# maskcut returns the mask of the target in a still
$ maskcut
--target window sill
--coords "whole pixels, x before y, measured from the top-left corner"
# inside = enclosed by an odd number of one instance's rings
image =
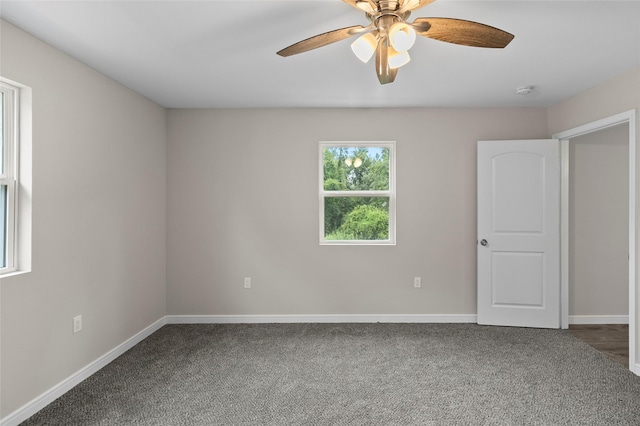
[[[9,271],[2,273],[0,273],[0,280],[2,279],[20,275],[26,274],[31,272],[31,270],[11,270],[13,271]]]
[[[343,241],[337,240],[333,241],[321,241],[319,244],[322,246],[394,246],[396,245],[395,241]]]

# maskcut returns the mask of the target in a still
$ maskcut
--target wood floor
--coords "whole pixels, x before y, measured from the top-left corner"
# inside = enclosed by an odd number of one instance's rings
[[[569,325],[569,332],[575,337],[583,341],[628,368],[629,352],[628,348],[629,344],[628,339],[628,325],[620,324],[609,324],[605,325]]]

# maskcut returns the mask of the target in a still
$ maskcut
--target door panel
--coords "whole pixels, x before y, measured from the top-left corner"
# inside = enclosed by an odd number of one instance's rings
[[[478,251],[478,323],[489,325],[560,328],[559,216],[560,173],[559,142],[555,140],[528,140],[524,141],[478,141]]]
[[[542,202],[544,194],[544,157],[536,154],[518,152],[514,153],[499,154],[492,158],[492,176],[493,180],[492,197],[493,204],[492,209],[493,217],[492,224],[493,232],[504,233],[512,232],[519,233],[538,233],[543,232],[544,214],[544,203]],[[528,176],[527,180],[519,179],[522,175]]]
[[[544,253],[531,253],[497,252],[493,251],[492,256],[492,273],[493,277],[492,290],[492,306],[515,307],[520,306],[543,307],[544,299],[543,288],[539,284],[543,281]],[[517,287],[511,284],[514,276],[519,276],[521,285]]]

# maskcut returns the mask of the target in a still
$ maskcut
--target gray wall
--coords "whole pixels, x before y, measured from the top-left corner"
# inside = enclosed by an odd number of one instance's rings
[[[33,90],[33,272],[1,280],[0,286],[1,360],[0,417],[4,417],[57,384],[165,315],[166,143],[164,109],[21,31],[5,21],[1,21],[2,76],[30,86]],[[83,314],[84,330],[72,335],[72,316]]]
[[[304,314],[476,314],[476,141],[482,139],[507,139],[544,138],[546,134],[546,109],[327,109],[237,110],[170,110],[168,114],[168,314]],[[397,140],[397,246],[318,246],[318,142],[334,140]],[[253,289],[242,289],[244,276],[253,277]],[[422,276],[422,289],[413,289],[413,276]]]
[[[574,138],[570,142],[570,224],[569,315],[628,315],[629,276],[628,271],[628,159],[629,151],[628,140],[629,125],[625,124]]]

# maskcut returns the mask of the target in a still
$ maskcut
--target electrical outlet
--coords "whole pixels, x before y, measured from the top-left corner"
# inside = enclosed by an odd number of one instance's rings
[[[421,277],[414,277],[414,288],[421,288]]]
[[[77,333],[82,330],[82,315],[78,315],[73,318],[73,332],[74,334]]]
[[[245,277],[244,280],[244,288],[246,289],[250,289],[251,287],[251,278],[249,277]]]

